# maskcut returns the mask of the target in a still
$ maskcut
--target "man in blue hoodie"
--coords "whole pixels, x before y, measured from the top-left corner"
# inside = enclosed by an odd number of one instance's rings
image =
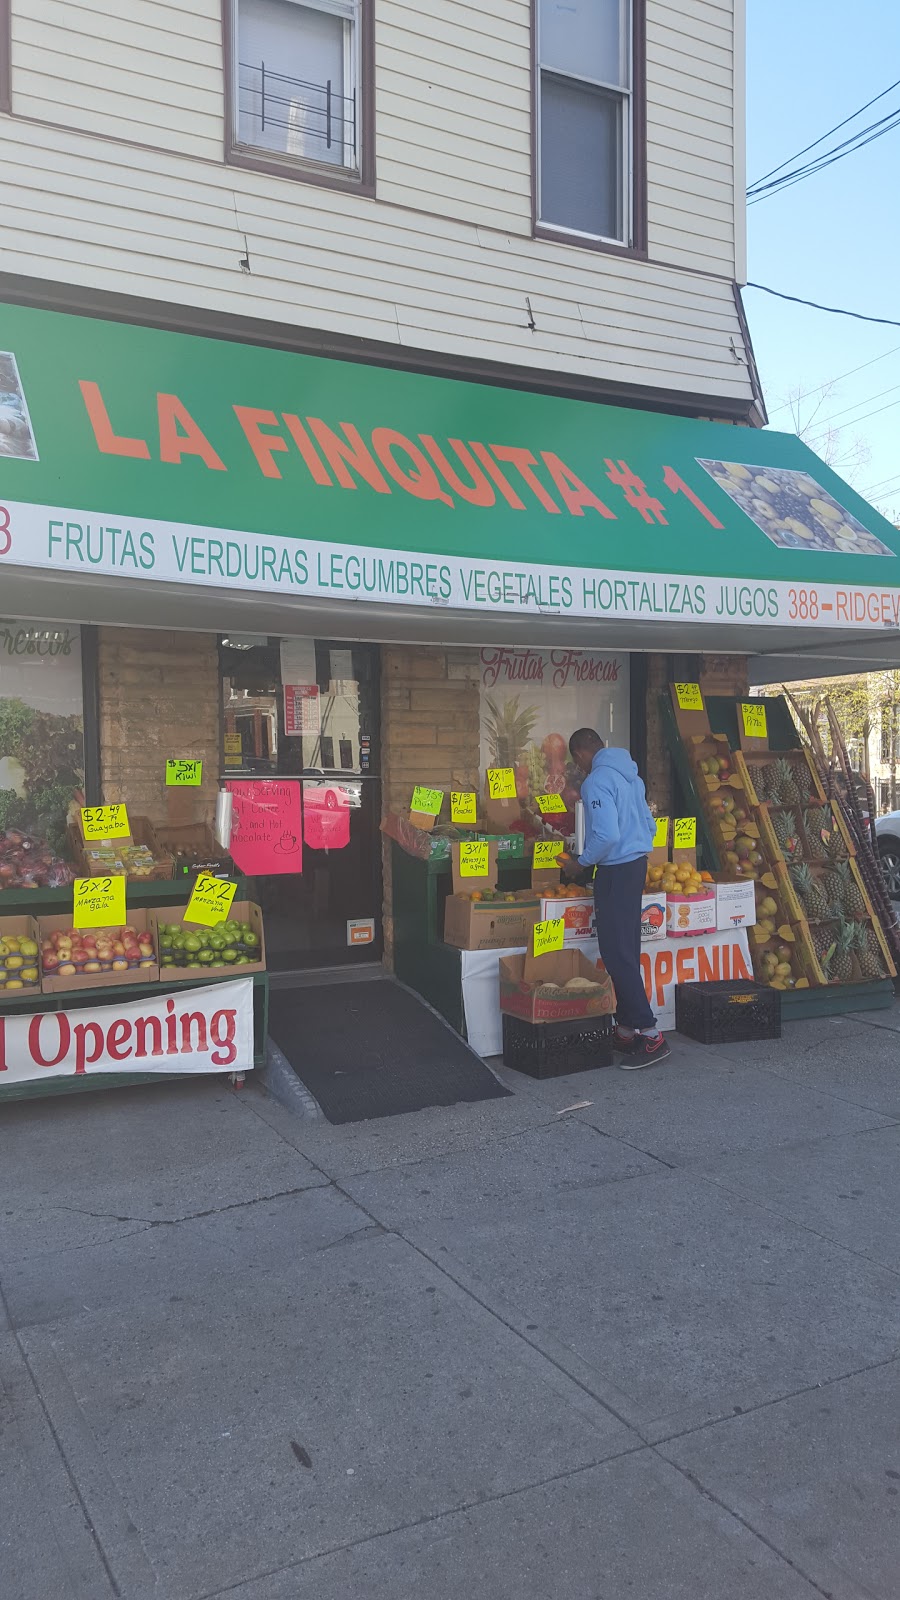
[[[594,895],[599,953],[616,989],[617,1005],[616,1047],[624,1052],[623,1069],[639,1068],[661,1060],[670,1053],[646,996],[641,970],[641,909],[648,854],[653,844],[655,824],[636,765],[627,750],[606,747],[596,731],[585,727],[573,733],[568,745],[574,761],[585,775],[580,793],[585,813],[585,845],[577,865],[585,870],[595,868]]]

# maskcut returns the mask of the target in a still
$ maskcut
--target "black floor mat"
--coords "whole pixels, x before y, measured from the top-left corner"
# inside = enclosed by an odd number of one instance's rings
[[[413,994],[390,980],[327,984],[270,992],[269,1034],[312,1094],[331,1123],[341,1123],[402,1114],[430,1107],[504,1097],[509,1093],[461,1038]]]

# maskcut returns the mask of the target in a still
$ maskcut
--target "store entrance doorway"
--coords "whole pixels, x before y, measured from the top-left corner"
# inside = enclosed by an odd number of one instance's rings
[[[382,953],[381,796],[378,716],[380,665],[377,646],[231,633],[219,640],[222,721],[221,784],[233,791],[236,822],[232,845],[237,865],[248,877],[250,895],[263,909],[270,971],[282,972],[379,961]],[[252,822],[255,815],[274,820],[267,838]]]

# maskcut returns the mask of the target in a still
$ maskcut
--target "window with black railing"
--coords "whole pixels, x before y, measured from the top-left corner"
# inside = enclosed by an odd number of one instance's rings
[[[358,4],[357,0],[238,0],[235,135],[240,146],[354,173],[359,170],[358,61]]]

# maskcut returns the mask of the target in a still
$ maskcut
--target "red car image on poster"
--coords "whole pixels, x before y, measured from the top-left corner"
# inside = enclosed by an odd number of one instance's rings
[[[224,786],[234,796],[230,852],[238,868],[247,875],[300,873],[302,869],[302,836],[300,786],[297,780],[262,779],[251,781],[230,780]]]
[[[345,849],[350,843],[350,812],[361,807],[361,784],[349,782],[343,783],[330,778],[316,779],[304,778],[303,783],[303,828],[304,842],[310,849]]]

